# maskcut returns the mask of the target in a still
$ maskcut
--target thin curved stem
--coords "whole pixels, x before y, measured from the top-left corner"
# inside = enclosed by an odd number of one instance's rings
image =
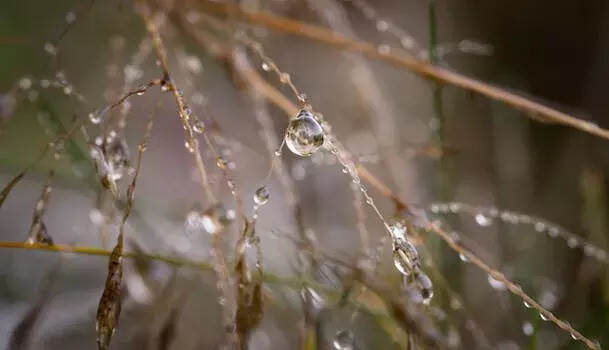
[[[535,120],[550,123],[555,123],[567,126],[609,140],[609,130],[604,129],[591,122],[580,119],[542,104],[520,95],[449,70],[435,66],[426,61],[414,57],[401,50],[378,50],[377,46],[369,42],[354,40],[322,27],[275,15],[269,13],[245,11],[237,6],[227,3],[213,2],[209,0],[201,0],[202,5],[206,11],[225,16],[229,15],[233,18],[247,22],[254,25],[258,25],[303,37],[335,47],[346,50],[360,53],[370,58],[387,62],[397,67],[406,69],[422,77],[458,87],[504,103],[521,111]]]

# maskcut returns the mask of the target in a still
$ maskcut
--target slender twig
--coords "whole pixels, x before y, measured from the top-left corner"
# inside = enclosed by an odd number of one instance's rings
[[[185,103],[180,91],[173,82],[173,79],[169,72],[167,57],[167,50],[158,29],[157,24],[152,16],[150,8],[140,1],[139,13],[145,25],[148,34],[151,39],[155,53],[163,73],[163,79],[165,88],[170,90],[174,97],[178,110],[179,116],[185,131],[187,148],[193,153],[202,184],[203,189],[207,197],[212,203],[216,203],[217,199],[210,187],[206,169],[200,153],[198,140],[194,137],[194,133],[192,127],[188,121],[188,115],[190,114],[185,112]]]
[[[521,111],[531,118],[545,122],[561,124],[609,140],[609,130],[604,129],[591,122],[580,119],[542,104],[520,95],[443,68],[434,66],[426,61],[418,59],[401,50],[393,49],[388,52],[384,50],[378,50],[377,46],[368,42],[354,40],[322,27],[283,17],[261,12],[250,12],[228,3],[213,2],[208,0],[201,0],[202,5],[206,11],[226,16],[230,14],[233,18],[242,20],[254,25],[258,25],[292,34],[330,45],[338,48],[361,53],[370,58],[387,62],[397,67],[406,69],[420,76],[477,93],[492,99],[500,101]]]

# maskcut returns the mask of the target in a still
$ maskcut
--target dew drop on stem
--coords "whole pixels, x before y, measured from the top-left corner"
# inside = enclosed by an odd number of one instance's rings
[[[299,112],[297,116],[291,120],[286,132],[286,143],[289,149],[294,153],[300,156],[309,156],[320,148],[324,142],[324,132],[320,124],[311,112],[303,109]]]
[[[254,198],[254,202],[259,206],[266,204],[268,202],[270,195],[268,189],[265,187],[267,186],[263,186],[259,188],[255,191]]]
[[[355,338],[353,332],[349,330],[340,330],[335,334],[332,345],[334,349],[339,350],[354,350],[354,344]]]

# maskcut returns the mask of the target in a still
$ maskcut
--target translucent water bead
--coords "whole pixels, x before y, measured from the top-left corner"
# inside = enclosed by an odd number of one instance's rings
[[[342,330],[337,332],[333,340],[333,348],[337,350],[354,350],[354,334],[349,330]]]
[[[268,201],[270,196],[269,192],[266,187],[267,186],[262,186],[256,190],[254,197],[254,202],[258,205],[260,206],[266,204]]]
[[[405,276],[409,276],[413,271],[419,264],[419,256],[417,251],[413,244],[407,240],[399,239],[395,239],[393,243],[393,258],[396,269]]]
[[[320,124],[312,113],[304,109],[301,109],[295,118],[293,118],[290,122],[286,132],[286,143],[289,149],[294,153],[300,156],[309,156],[322,146],[324,142],[324,132]]]

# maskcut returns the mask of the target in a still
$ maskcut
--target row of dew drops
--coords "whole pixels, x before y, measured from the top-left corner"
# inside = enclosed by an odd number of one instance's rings
[[[429,206],[429,210],[435,214],[466,214],[471,215],[479,226],[488,227],[498,220],[504,223],[515,225],[526,225],[530,226],[537,232],[544,233],[553,238],[562,238],[568,247],[574,249],[578,248],[583,249],[585,255],[594,258],[603,263],[609,263],[609,253],[605,250],[587,242],[577,235],[565,230],[557,225],[544,219],[516,212],[494,208],[479,207],[459,202],[451,202],[449,203],[434,203]]]

